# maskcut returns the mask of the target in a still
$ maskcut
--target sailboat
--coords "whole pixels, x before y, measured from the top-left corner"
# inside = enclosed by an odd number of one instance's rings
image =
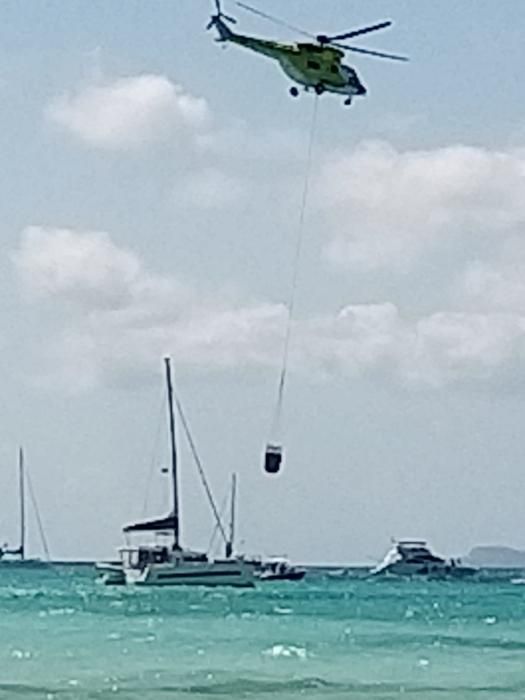
[[[168,516],[144,522],[135,523],[124,527],[125,534],[142,533],[155,533],[159,535],[167,535],[172,541],[168,544],[150,544],[120,548],[120,565],[110,564],[97,565],[103,574],[103,581],[108,584],[132,584],[146,586],[194,585],[250,587],[254,585],[252,569],[238,558],[210,559],[206,554],[183,548],[181,544],[179,509],[178,464],[175,431],[175,421],[170,359],[165,357],[165,367],[168,403],[171,462],[171,484],[173,507],[172,511]]]
[[[26,558],[26,536],[27,532],[26,517],[26,504],[25,491],[26,481],[24,457],[24,452],[21,446],[18,452],[18,470],[19,492],[19,515],[20,521],[19,544],[17,548],[10,548],[7,543],[0,547],[0,565],[48,566],[46,562],[39,559],[30,558]],[[44,540],[44,546],[47,551],[47,545]],[[41,523],[37,513],[40,529]],[[43,531],[41,528],[41,535],[43,538]]]

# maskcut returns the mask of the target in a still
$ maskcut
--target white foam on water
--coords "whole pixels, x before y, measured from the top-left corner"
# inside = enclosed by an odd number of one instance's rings
[[[308,657],[307,652],[305,648],[292,645],[276,644],[271,647],[271,648],[264,651],[263,654],[274,658],[298,658],[304,660]]]
[[[284,607],[274,606],[273,610],[276,614],[287,615],[293,614],[293,609]]]

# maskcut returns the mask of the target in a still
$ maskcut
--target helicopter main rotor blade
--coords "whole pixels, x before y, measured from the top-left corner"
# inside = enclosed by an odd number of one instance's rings
[[[285,21],[268,14],[243,2],[237,1],[236,5],[245,10],[253,14],[269,21],[277,25],[285,28],[289,30],[307,37],[311,39],[315,39],[314,35],[292,25]]]
[[[354,30],[340,34],[331,36],[319,35],[317,38],[320,43],[333,43],[331,42],[352,38],[364,34],[377,31],[383,29],[392,25],[392,21],[389,20],[373,25]]]
[[[408,57],[365,49],[363,48],[350,46],[337,43],[330,44],[331,45],[344,50],[387,59],[406,62],[406,61],[410,61]]]

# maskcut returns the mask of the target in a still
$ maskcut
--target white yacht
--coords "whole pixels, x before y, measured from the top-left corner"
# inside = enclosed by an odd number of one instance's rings
[[[476,569],[462,564],[460,560],[448,559],[433,554],[425,540],[400,540],[392,542],[392,546],[381,563],[371,570],[371,575],[381,575],[386,574],[404,577],[418,576],[443,577],[469,576],[475,573]]]
[[[103,581],[108,585],[129,584],[152,586],[194,585],[250,587],[254,585],[253,570],[239,558],[211,559],[205,554],[182,548],[180,538],[178,471],[173,400],[170,360],[165,357],[171,456],[171,480],[173,504],[173,510],[168,516],[161,518],[129,525],[124,528],[125,534],[142,533],[153,533],[157,537],[153,543],[134,546],[126,546],[119,549],[120,561],[97,564],[97,569],[101,572]],[[183,420],[183,426],[187,427],[178,402],[179,413]],[[159,537],[167,541],[160,544]]]

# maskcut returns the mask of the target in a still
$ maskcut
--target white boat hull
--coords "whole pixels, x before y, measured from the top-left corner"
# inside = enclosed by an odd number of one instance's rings
[[[476,573],[476,569],[466,566],[453,559],[448,560],[433,554],[424,541],[400,541],[395,543],[381,564],[370,571],[371,575],[389,575],[403,577],[459,578],[470,576]]]
[[[95,567],[99,575],[99,580],[106,585],[124,585],[126,581],[123,569],[120,563],[101,562],[96,564]]]
[[[152,564],[142,568],[123,568],[126,583],[141,586],[174,586],[178,585],[252,587],[254,586],[254,578],[251,569],[240,562],[213,562],[184,563],[172,563]]]
[[[476,569],[470,567],[445,565],[445,566],[416,567],[408,565],[398,564],[400,565],[393,565],[380,569],[373,570],[371,574],[375,576],[382,575],[401,577],[407,578],[412,577],[449,578],[458,578],[471,576],[477,573]]]

